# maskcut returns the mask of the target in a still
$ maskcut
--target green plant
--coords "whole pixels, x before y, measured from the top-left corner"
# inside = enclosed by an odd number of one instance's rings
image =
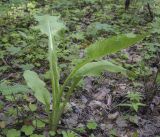
[[[109,137],[116,137],[117,135],[116,128],[115,130],[114,128],[110,130],[109,133]]]
[[[55,136],[56,134],[56,132],[54,131],[50,131],[49,134],[51,136]]]
[[[87,35],[90,35],[94,37],[98,35],[96,34],[100,34],[104,32],[114,33],[112,34],[118,33],[117,28],[111,25],[98,22],[93,22],[95,23],[90,24],[87,29]]]
[[[87,126],[88,129],[96,129],[97,127],[97,123],[94,121],[88,121]]]
[[[45,123],[39,120],[33,120],[33,125],[38,128],[44,128],[45,127]]]
[[[20,131],[15,129],[10,129],[9,131],[8,129],[6,136],[9,137],[19,137],[20,135]]]
[[[126,97],[130,100],[129,101],[128,103],[119,104],[119,106],[124,106],[129,107],[137,112],[139,108],[139,107],[144,106],[146,105],[139,102],[142,100],[142,95],[138,92],[129,92]]]
[[[62,133],[63,137],[77,137],[76,133],[75,133],[72,131],[62,131]]]
[[[127,35],[126,34],[112,37],[108,39],[105,39],[98,41],[85,49],[85,57],[77,61],[77,63],[71,72],[62,85],[61,86],[59,82],[60,78],[60,73],[58,65],[57,52],[58,38],[59,40],[61,32],[65,27],[63,23],[59,21],[59,17],[46,15],[44,16],[37,16],[36,19],[39,23],[38,28],[45,34],[48,36],[49,53],[48,56],[50,67],[50,71],[52,91],[52,110],[50,113],[50,102],[51,98],[50,93],[47,89],[45,84],[34,71],[26,70],[23,74],[28,86],[34,91],[34,96],[42,103],[46,106],[46,112],[48,113],[50,126],[55,131],[56,129],[64,109],[72,94],[75,88],[81,79],[86,76],[98,76],[101,72],[106,71],[115,72],[119,72],[125,75],[127,74],[127,70],[122,67],[112,63],[106,60],[95,61],[98,59],[116,52],[128,47],[142,40],[145,37],[141,35],[135,36],[137,35]]]
[[[21,130],[22,131],[26,134],[24,135],[28,135],[27,136],[32,134],[35,129],[33,128],[35,127],[29,126],[24,125]]]
[[[4,83],[0,83],[0,93],[2,93],[4,95],[9,95],[21,93],[25,93],[29,91],[28,87],[24,85],[18,84],[16,84],[12,86],[8,85]]]

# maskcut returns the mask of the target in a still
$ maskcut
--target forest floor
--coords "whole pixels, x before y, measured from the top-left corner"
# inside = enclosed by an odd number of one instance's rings
[[[111,60],[116,61],[124,67],[134,72],[134,75],[127,77],[107,72],[103,73],[99,78],[87,77],[82,81],[72,97],[66,108],[59,126],[58,131],[60,135],[55,135],[58,137],[62,136],[60,132],[70,132],[75,134],[66,136],[63,133],[63,137],[72,137],[76,136],[85,137],[160,137],[160,77],[158,73],[160,66],[160,10],[156,6],[154,11],[155,16],[152,22],[146,7],[140,10],[141,5],[131,5],[130,9],[125,12],[123,2],[116,3],[111,0],[103,4],[96,0],[84,0],[80,1],[70,0],[60,0],[52,3],[46,2],[36,2],[32,1],[27,3],[22,2],[14,5],[6,2],[1,2],[0,19],[0,96],[0,136],[5,137],[18,137],[17,133],[20,132],[20,137],[27,137],[21,127],[33,125],[34,128],[33,133],[28,135],[31,137],[48,137],[52,136],[52,132],[48,132],[48,125],[43,123],[41,119],[46,119],[46,115],[44,110],[44,106],[33,97],[32,93],[16,94],[7,95],[12,90],[12,86],[19,84],[26,85],[23,76],[23,72],[28,69],[33,70],[40,74],[41,78],[48,83],[48,88],[50,88],[49,75],[48,77],[47,42],[47,38],[38,31],[34,29],[37,23],[34,19],[34,15],[40,15],[47,14],[60,16],[62,20],[66,23],[67,29],[64,39],[59,45],[58,54],[58,59],[62,73],[61,78],[61,83],[73,67],[73,65],[68,65],[75,59],[83,56],[83,49],[92,43],[102,38],[107,38],[112,36],[131,32],[136,34],[145,33],[151,33],[143,41],[129,48],[105,58]],[[1,93],[1,85],[4,84],[10,86],[7,93]],[[134,106],[133,98],[139,98],[138,103],[144,104],[141,106]],[[130,93],[134,93],[131,97],[127,97]],[[81,51],[79,55],[79,50]]]

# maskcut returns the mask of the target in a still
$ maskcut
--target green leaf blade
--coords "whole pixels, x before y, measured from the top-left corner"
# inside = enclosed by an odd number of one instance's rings
[[[96,129],[98,125],[97,124],[95,121],[88,121],[87,126],[88,129],[92,129],[92,130]]]
[[[39,23],[39,24],[36,28],[41,30],[41,32],[49,36],[50,34],[50,30],[48,29],[50,26],[51,32],[51,34],[54,36],[60,31],[65,28],[65,25],[61,22],[59,21],[59,17],[57,16],[43,15],[45,16],[35,16],[35,18]]]
[[[125,75],[126,75],[127,71],[127,70],[120,66],[114,64],[109,61],[103,60],[101,61],[88,63],[82,67],[75,73],[74,77],[78,77],[91,76],[96,76],[101,74],[102,72],[107,71],[117,73],[119,72]]]
[[[24,135],[27,135],[28,136],[32,134],[35,129],[33,128],[35,127],[24,125],[21,130],[22,131],[26,134]]]
[[[26,70],[23,75],[26,81],[28,86],[34,91],[34,95],[37,99],[38,100],[42,103],[46,105],[48,105],[50,102],[50,95],[49,91],[45,88],[45,83],[41,80],[37,74],[37,73],[34,72],[29,70]]]
[[[142,35],[136,35],[132,34],[132,35],[123,34],[123,35],[111,37],[111,38],[106,39],[98,41],[87,48],[86,47],[85,53],[86,51],[86,58],[91,58],[95,59],[111,54],[126,48],[128,48],[128,47],[133,45],[142,40],[143,40],[144,36]]]

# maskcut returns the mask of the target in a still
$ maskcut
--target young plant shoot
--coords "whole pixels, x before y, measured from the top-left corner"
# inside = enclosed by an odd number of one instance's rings
[[[62,114],[66,105],[70,98],[75,88],[81,79],[82,79],[86,76],[96,76],[101,74],[102,72],[107,71],[117,73],[121,73],[125,75],[127,74],[127,70],[120,66],[109,61],[105,60],[95,61],[107,55],[109,55],[128,47],[131,46],[140,41],[145,37],[141,35],[128,34],[130,35],[125,34],[98,41],[91,45],[85,49],[85,56],[73,69],[62,85],[61,86],[59,82],[60,78],[60,73],[58,65],[57,52],[58,44],[57,39],[60,33],[66,27],[63,23],[59,21],[59,17],[46,15],[44,16],[36,16],[36,19],[40,24],[36,27],[42,30],[40,31],[48,36],[48,50],[49,54],[48,55],[51,79],[52,95],[50,93],[47,89],[45,84],[34,71],[26,70],[24,73],[24,77],[26,81],[28,86],[34,91],[34,96],[42,103],[46,106],[46,111],[48,115],[51,128],[56,131],[58,125]],[[52,100],[52,110],[50,113],[50,100]]]

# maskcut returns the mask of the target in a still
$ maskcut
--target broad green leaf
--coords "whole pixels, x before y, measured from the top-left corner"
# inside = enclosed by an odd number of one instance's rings
[[[34,130],[35,130],[33,126],[28,126],[24,125],[21,130],[22,131],[26,134],[24,135],[27,135],[28,136],[32,134]]]
[[[97,124],[95,121],[88,121],[87,126],[88,129],[96,129],[98,125]]]
[[[135,44],[138,42],[140,42],[146,36],[142,35],[136,35],[129,33],[131,34],[125,34],[117,36],[116,36],[106,39],[98,41],[87,48],[85,49],[86,57],[80,61],[79,62],[69,76],[66,80],[64,86],[62,87],[66,86],[66,83],[76,74],[79,69],[88,63],[94,60],[116,52],[126,48]]]
[[[56,36],[60,36],[58,35],[61,30],[65,28],[65,25],[61,22],[59,21],[59,17],[55,16],[43,15],[45,16],[37,16],[35,17],[36,19],[39,23],[40,24],[36,27],[38,28],[43,32],[41,33],[47,34],[48,38],[49,46],[49,60],[51,73],[52,83],[52,87],[54,90],[53,97],[55,102],[57,94],[56,95],[55,91],[58,92],[59,92],[59,71],[57,63],[57,57],[56,44],[57,46],[55,39],[52,38]]]
[[[54,131],[49,131],[49,135],[53,137],[54,136],[56,135],[56,132]]]
[[[29,104],[29,107],[31,111],[36,111],[37,110],[37,106],[34,104]]]
[[[50,95],[49,91],[45,88],[45,83],[41,80],[37,74],[37,73],[34,72],[29,70],[26,70],[23,75],[26,81],[28,86],[34,91],[34,95],[37,99],[38,100],[42,103],[46,105],[48,105],[50,102]]]
[[[20,137],[20,131],[19,131],[15,129],[9,129],[7,132],[6,136],[9,137]]]
[[[105,71],[114,72],[120,72],[125,75],[127,71],[127,70],[120,66],[114,64],[108,61],[104,60],[101,61],[88,63],[82,67],[75,73],[74,77],[78,77],[91,76],[96,76],[100,74],[100,73]]]
[[[86,56],[87,58],[96,59],[104,56],[107,55],[114,53],[123,49],[128,48],[128,47],[133,45],[142,40],[143,40],[144,36],[142,35],[138,35],[124,34],[122,35],[116,36],[106,39],[98,41],[87,48],[86,47],[85,53],[86,51]]]
[[[33,123],[33,125],[38,127],[39,128],[44,128],[45,127],[45,123],[39,120],[34,120]]]
[[[51,31],[52,36],[54,36],[60,31],[65,28],[65,25],[61,22],[59,21],[59,17],[57,16],[43,15],[45,16],[35,16],[35,18],[39,23],[39,24],[36,28],[40,29],[42,32],[43,33],[48,35],[49,37]]]

